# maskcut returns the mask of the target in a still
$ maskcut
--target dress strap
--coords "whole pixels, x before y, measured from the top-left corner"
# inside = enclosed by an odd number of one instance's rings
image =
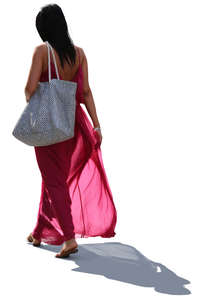
[[[49,43],[48,41],[45,41],[46,44],[48,49],[48,73],[49,83],[51,80],[51,74],[50,59],[50,48],[51,50],[52,56],[54,61],[55,69],[57,75],[57,79],[60,79],[59,76],[57,65],[54,53],[52,47]]]
[[[80,53],[78,48],[78,52],[79,62],[79,66],[80,64]]]

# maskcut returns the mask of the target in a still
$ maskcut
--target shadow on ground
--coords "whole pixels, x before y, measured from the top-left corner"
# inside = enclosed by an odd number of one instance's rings
[[[109,279],[115,280],[144,287],[153,287],[156,292],[173,295],[187,295],[192,293],[189,290],[183,286],[190,283],[188,280],[180,277],[161,263],[151,261],[132,246],[116,242],[106,242],[108,243],[82,244],[78,246],[79,251],[77,253],[73,254],[63,260],[72,260],[79,266],[71,271],[100,275],[101,275]],[[42,249],[58,253],[61,247],[42,243],[39,249]]]

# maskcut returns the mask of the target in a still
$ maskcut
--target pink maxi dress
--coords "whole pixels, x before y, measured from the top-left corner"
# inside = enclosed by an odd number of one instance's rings
[[[105,171],[102,156],[98,135],[93,129],[92,125],[81,105],[85,103],[82,93],[83,89],[83,76],[81,64],[79,64],[78,70],[75,76],[71,81],[77,82],[76,101],[75,130],[74,137],[68,140],[51,145],[34,147],[38,166],[42,177],[41,194],[36,224],[32,233],[35,239],[37,239],[48,244],[59,245],[65,241],[74,238],[83,238],[100,236],[104,238],[115,237],[115,228],[117,220],[117,214],[109,184]],[[51,57],[51,78],[57,78],[54,64]],[[40,82],[48,81],[48,71],[41,73]]]

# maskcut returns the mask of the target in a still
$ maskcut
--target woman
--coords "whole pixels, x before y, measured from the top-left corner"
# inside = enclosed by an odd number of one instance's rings
[[[102,134],[92,94],[88,80],[88,66],[86,56],[82,48],[74,45],[69,35],[66,20],[60,7],[56,3],[42,7],[36,18],[36,27],[43,42],[47,40],[52,47],[56,61],[60,80],[67,80],[77,82],[76,101],[75,130],[74,137],[63,142],[47,146],[34,146],[36,158],[42,178],[41,193],[40,201],[36,225],[34,229],[26,239],[35,246],[39,246],[42,241],[48,244],[57,245],[63,244],[60,252],[56,254],[56,257],[65,257],[78,250],[77,238],[100,236],[105,238],[109,238],[115,236],[114,230],[117,222],[117,214],[106,174],[104,168],[101,151]],[[25,88],[25,94],[27,103],[39,84],[37,83],[48,81],[48,56],[46,43],[43,43],[35,48],[28,78]],[[51,78],[57,78],[56,72],[52,55],[50,55],[51,63]],[[92,125],[81,105],[82,102],[85,105],[92,121]]]

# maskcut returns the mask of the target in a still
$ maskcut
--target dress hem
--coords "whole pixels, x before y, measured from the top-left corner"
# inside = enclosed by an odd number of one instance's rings
[[[114,232],[112,233],[104,234],[98,235],[100,234],[94,235],[86,235],[79,233],[75,233],[75,237],[72,237],[76,239],[79,238],[85,238],[94,237],[111,238],[113,237],[117,234]],[[61,239],[56,240],[52,240],[49,238],[43,238],[42,236],[41,240],[40,238],[41,242],[51,245],[61,245],[64,241],[63,235],[62,237],[61,235]]]

